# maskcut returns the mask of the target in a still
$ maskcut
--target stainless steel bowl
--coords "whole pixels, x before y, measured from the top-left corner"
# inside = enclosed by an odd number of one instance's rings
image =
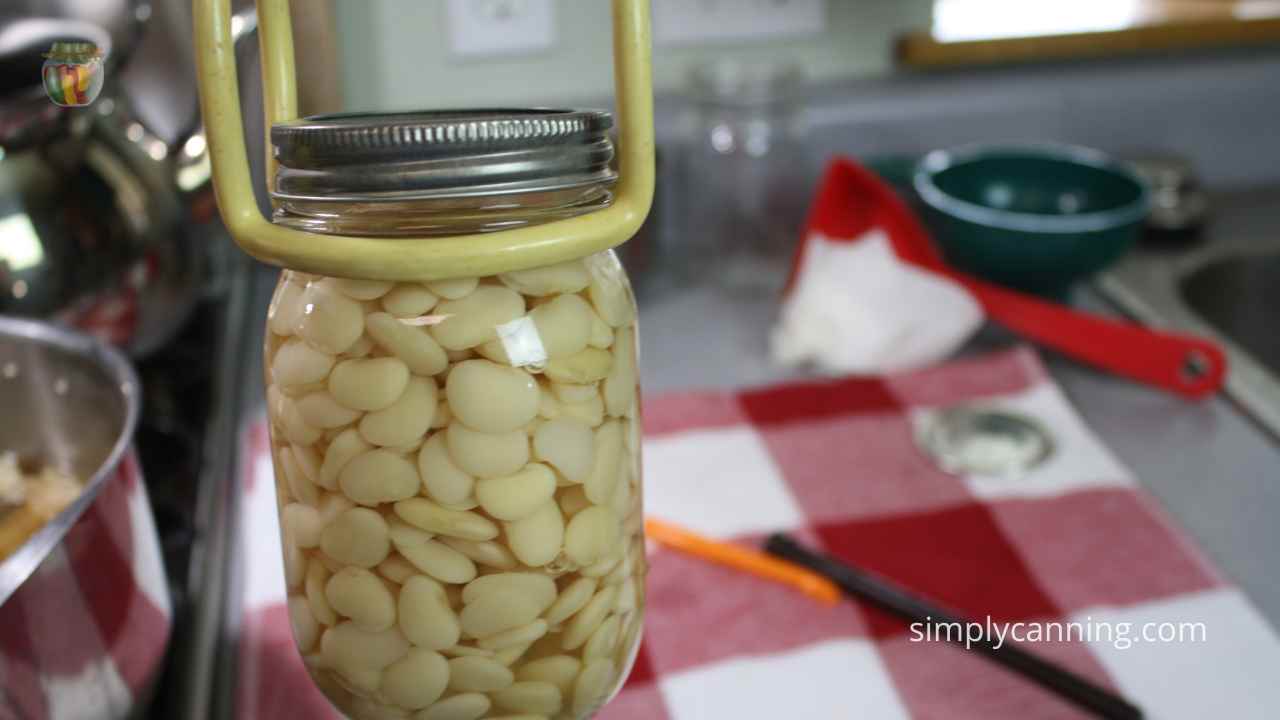
[[[122,353],[91,337],[40,322],[0,316],[0,450],[12,450],[85,480],[86,487],[78,498],[0,565],[0,706],[23,718],[127,718],[146,701],[168,641],[171,613],[159,543],[141,474],[130,445],[140,408],[140,383]]]
[[[193,51],[167,29],[190,26],[179,1],[151,5],[141,0],[7,0],[0,9],[0,211],[0,314],[52,320],[104,338],[139,358],[165,345],[178,331],[209,285],[219,281],[217,263],[226,244],[209,180],[209,154],[198,120],[194,70],[176,52],[189,59]],[[84,39],[115,46],[105,91],[89,108],[58,108],[45,97],[39,70],[51,40]],[[246,38],[257,24],[251,7],[237,15],[235,39]],[[137,44],[134,61],[122,64],[126,48]],[[149,18],[150,32],[139,34],[143,18]],[[30,17],[38,10],[50,17]]]

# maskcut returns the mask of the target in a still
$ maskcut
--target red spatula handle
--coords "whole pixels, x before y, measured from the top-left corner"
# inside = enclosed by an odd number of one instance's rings
[[[905,261],[954,279],[975,295],[990,318],[1018,334],[1084,362],[1125,377],[1192,398],[1204,397],[1221,388],[1228,367],[1224,354],[1214,343],[1191,336],[1147,329],[1131,323],[1091,315],[977,279],[948,266],[929,238],[928,233],[900,198],[876,176],[847,157],[835,157],[829,165],[810,211],[805,236],[817,233],[830,238],[857,238],[873,227],[885,230],[898,256]],[[802,262],[806,242],[799,244],[792,279]]]
[[[1022,335],[1077,359],[1131,379],[1166,389],[1191,398],[1199,398],[1215,392],[1220,388],[1226,375],[1227,361],[1222,351],[1213,343],[1190,335],[1152,330],[1128,322],[1081,313],[1050,302],[984,282],[955,271],[948,271],[950,275],[963,284],[977,297],[991,319]]]

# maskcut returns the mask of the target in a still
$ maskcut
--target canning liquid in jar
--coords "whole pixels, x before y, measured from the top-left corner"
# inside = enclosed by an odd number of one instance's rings
[[[619,689],[634,659],[642,629],[645,566],[641,510],[640,433],[634,299],[614,252],[491,276],[416,282],[393,282],[325,277],[284,270],[267,318],[266,379],[290,615],[297,646],[313,679],[335,705],[351,718],[475,718],[504,715],[555,718],[587,718]]]

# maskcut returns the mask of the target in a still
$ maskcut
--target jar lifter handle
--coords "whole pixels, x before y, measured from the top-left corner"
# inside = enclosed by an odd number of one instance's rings
[[[242,127],[235,57],[230,25],[230,0],[194,0],[194,26],[201,106],[207,129],[217,200],[226,226],[237,244],[247,253],[267,263],[324,275],[402,281],[485,275],[575,259],[616,246],[636,233],[648,212],[654,188],[654,147],[649,0],[612,0],[615,88],[620,130],[619,178],[613,205],[600,211],[546,224],[497,232],[443,237],[386,239],[310,233],[276,225],[261,215],[254,199]],[[296,85],[288,0],[258,0],[266,126],[296,118]],[[274,160],[268,156],[268,177],[274,177]]]

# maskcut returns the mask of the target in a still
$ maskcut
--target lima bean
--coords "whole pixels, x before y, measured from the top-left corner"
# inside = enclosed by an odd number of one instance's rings
[[[492,692],[511,685],[514,681],[514,676],[510,670],[493,659],[473,656],[454,658],[448,661],[450,673],[448,687],[453,690],[464,692]]]
[[[509,547],[519,560],[530,567],[538,567],[546,565],[556,558],[560,551],[564,539],[565,525],[558,505],[553,500],[549,500],[530,516],[517,521],[504,523],[504,526]]]
[[[539,425],[533,436],[533,448],[535,457],[550,464],[571,482],[580,483],[586,480],[593,470],[595,453],[595,439],[591,427],[584,422],[574,418],[551,419]]]
[[[522,429],[498,434],[485,433],[470,429],[460,422],[455,422],[446,429],[445,434],[450,456],[460,469],[475,477],[481,478],[498,477],[515,473],[528,462],[530,455],[530,443],[528,437]]]
[[[438,502],[449,505],[465,502],[474,493],[475,479],[457,466],[449,455],[445,433],[438,432],[431,435],[423,445],[417,457],[417,464],[423,487],[427,495]]]
[[[410,375],[408,367],[401,359],[390,357],[345,360],[336,364],[328,378],[328,391],[338,403],[351,409],[365,411],[381,410],[391,405],[400,397],[408,383]]]
[[[469,427],[480,432],[494,434],[512,431],[522,427],[537,415],[540,397],[538,384],[528,373],[520,369],[508,367],[486,360],[466,360],[451,368],[446,386],[446,396],[454,416]]]
[[[438,583],[423,575],[416,575],[407,579],[401,589],[398,601],[398,617],[401,631],[414,645],[433,650],[444,650],[457,644],[461,636],[461,628],[458,618],[449,606],[443,590]]]
[[[321,548],[325,554],[341,563],[367,568],[374,567],[383,561],[390,551],[389,529],[386,520],[377,511],[362,507],[354,507],[343,511],[321,531]]]
[[[481,286],[460,299],[442,301],[435,307],[435,314],[446,318],[430,328],[431,334],[442,347],[449,350],[461,350],[473,348],[496,337],[496,327],[520,317],[525,311],[524,297],[507,288],[492,286]]]
[[[492,703],[486,695],[479,693],[461,693],[439,701],[415,716],[414,720],[478,720],[488,712]]]
[[[424,648],[416,647],[409,649],[406,655],[386,668],[382,677],[381,692],[389,701],[403,708],[414,709],[426,708],[435,702],[443,693],[449,682],[450,668],[445,658],[437,652]]]
[[[539,463],[531,463],[520,471],[510,476],[480,480],[475,487],[476,498],[486,513],[499,520],[516,521],[528,517],[553,498],[556,488],[555,474],[546,466]]]
[[[374,313],[366,317],[366,327],[370,337],[380,346],[389,353],[402,361],[414,375],[432,376],[442,372],[448,367],[448,359],[445,352],[425,328],[405,324],[388,313]]]
[[[375,449],[357,456],[346,463],[338,477],[339,486],[347,497],[361,505],[374,506],[382,503],[399,501],[415,496],[421,485],[417,470],[412,463],[399,454],[386,449]]]
[[[309,281],[300,298],[301,313],[295,328],[296,333],[314,347],[332,355],[343,353],[357,341],[363,332],[364,311],[361,303],[344,295],[337,289],[332,280]]]

